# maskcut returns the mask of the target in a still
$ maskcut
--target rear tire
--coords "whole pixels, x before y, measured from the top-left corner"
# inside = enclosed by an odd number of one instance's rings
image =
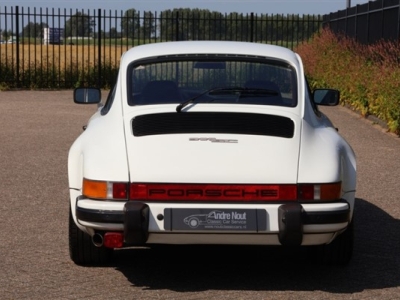
[[[329,244],[317,246],[314,253],[318,262],[328,265],[333,265],[342,266],[347,265],[350,261],[352,257],[354,240],[354,220],[352,220],[346,230],[338,236]]]
[[[96,247],[92,242],[90,235],[80,230],[74,222],[70,207],[69,218],[69,251],[70,257],[73,262],[78,265],[102,265],[107,263],[111,261],[113,253],[113,249],[107,248],[103,246],[101,247]]]

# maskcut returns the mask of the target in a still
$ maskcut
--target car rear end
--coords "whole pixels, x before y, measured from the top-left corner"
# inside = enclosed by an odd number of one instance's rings
[[[123,123],[129,180],[116,182],[97,178],[104,175],[83,176],[82,195],[76,205],[76,217],[80,225],[92,229],[97,245],[112,248],[140,245],[169,244],[282,245],[287,246],[325,245],[331,242],[348,227],[352,214],[352,205],[344,196],[341,170],[339,165],[315,175],[311,181],[301,181],[299,175],[307,163],[300,161],[305,122],[304,118],[306,86],[303,76],[301,63],[291,51],[276,47],[266,48],[246,45],[243,49],[228,50],[230,45],[221,50],[220,44],[197,53],[190,43],[186,52],[174,53],[173,46],[164,48],[167,55],[146,56],[138,50],[125,55],[120,78]],[[307,140],[325,142],[316,132],[311,131]],[[272,53],[261,53],[267,49]]]

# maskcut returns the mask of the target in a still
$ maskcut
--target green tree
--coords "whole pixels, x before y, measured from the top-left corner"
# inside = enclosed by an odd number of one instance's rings
[[[1,34],[3,38],[3,40],[7,40],[11,37],[15,35],[12,31],[13,30],[0,30],[1,32]]]
[[[127,9],[129,10],[125,11],[123,18],[122,16],[121,27],[122,34],[124,37],[131,38],[136,38],[139,36],[140,28],[140,18],[138,12],[134,9]]]
[[[68,37],[78,36],[79,37],[86,37],[90,36],[91,30],[91,17],[81,12],[77,12],[75,15],[71,16],[71,18],[65,22],[65,35]]]
[[[170,10],[165,10],[161,12],[160,17],[161,22],[160,27],[160,36],[162,40],[167,41],[171,41],[176,39],[176,36],[174,28],[176,23],[174,17],[174,12]],[[175,15],[176,17],[176,12]]]
[[[238,41],[242,40],[243,35],[243,14],[238,14],[240,13],[233,12],[226,16],[226,39],[229,40],[234,41]]]
[[[109,38],[116,38],[118,37],[118,33],[115,27],[111,27],[109,31]]]
[[[24,37],[33,38],[43,38],[43,29],[48,27],[48,24],[46,23],[37,23],[29,22],[23,29],[22,34]]]
[[[154,14],[151,12],[144,12],[143,21],[141,29],[142,32],[141,35],[143,38],[144,39],[149,39],[153,37],[156,33],[155,18]]]
[[[175,9],[173,10],[166,10],[161,13],[160,35],[163,40],[198,40],[223,39],[223,35],[225,31],[224,16],[220,13],[207,10],[197,9]]]

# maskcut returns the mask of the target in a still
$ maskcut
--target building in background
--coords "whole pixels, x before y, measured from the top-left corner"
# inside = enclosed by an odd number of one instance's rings
[[[47,45],[50,44],[63,44],[64,36],[64,28],[44,28],[44,33],[43,44]]]

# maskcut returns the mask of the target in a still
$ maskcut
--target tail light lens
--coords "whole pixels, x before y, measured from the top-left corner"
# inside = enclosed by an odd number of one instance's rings
[[[85,197],[97,199],[123,200],[128,200],[128,183],[119,182],[99,181],[91,180],[84,178],[83,183],[82,192]]]
[[[332,201],[337,200],[341,198],[341,182],[336,183],[318,184],[299,184],[299,201]]]

